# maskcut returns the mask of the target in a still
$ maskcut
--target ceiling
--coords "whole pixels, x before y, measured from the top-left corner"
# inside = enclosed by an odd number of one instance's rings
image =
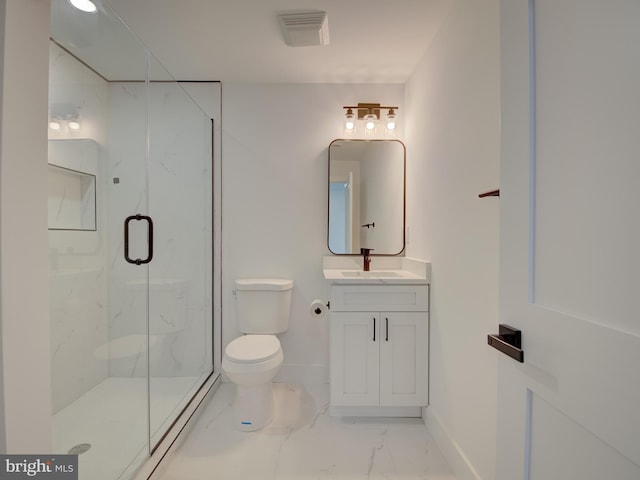
[[[170,73],[178,80],[217,80],[233,82],[272,83],[404,83],[413,71],[436,32],[453,0],[107,0],[116,13],[125,21]],[[330,44],[322,47],[291,47],[286,45],[276,15],[302,10],[322,10],[327,12]]]

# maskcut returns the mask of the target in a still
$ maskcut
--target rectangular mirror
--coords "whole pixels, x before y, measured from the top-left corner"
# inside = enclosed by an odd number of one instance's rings
[[[328,248],[334,254],[360,255],[360,248],[371,248],[374,255],[397,255],[403,252],[405,247],[405,175],[406,149],[403,143],[397,140],[350,140],[338,139],[330,143],[328,158],[329,169],[328,202]]]

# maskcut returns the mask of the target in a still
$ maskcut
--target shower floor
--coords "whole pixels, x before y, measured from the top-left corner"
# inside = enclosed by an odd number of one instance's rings
[[[53,447],[55,453],[66,453],[76,445],[90,444],[92,448],[78,456],[79,480],[114,480],[128,477],[138,466],[138,460],[148,457],[147,437],[148,433],[147,412],[147,380],[143,378],[123,378],[113,377],[107,379],[53,416]],[[152,433],[170,417],[172,422],[179,410],[183,408],[201,383],[198,377],[178,377],[174,378],[152,378],[150,384],[151,403],[150,414]]]

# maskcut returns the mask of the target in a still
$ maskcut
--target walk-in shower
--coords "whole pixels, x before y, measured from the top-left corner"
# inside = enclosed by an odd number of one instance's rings
[[[78,453],[81,480],[109,480],[129,478],[145,460],[198,389],[213,372],[213,247],[212,121],[104,2],[96,2],[98,12],[88,13],[75,9],[68,0],[52,0],[49,96],[49,244],[52,338],[52,405],[55,453]]]

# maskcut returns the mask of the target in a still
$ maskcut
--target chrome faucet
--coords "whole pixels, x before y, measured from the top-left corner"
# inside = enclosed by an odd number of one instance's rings
[[[361,253],[363,256],[363,270],[366,271],[370,271],[370,265],[371,261],[370,252],[374,250],[375,249],[365,248],[361,248]]]

